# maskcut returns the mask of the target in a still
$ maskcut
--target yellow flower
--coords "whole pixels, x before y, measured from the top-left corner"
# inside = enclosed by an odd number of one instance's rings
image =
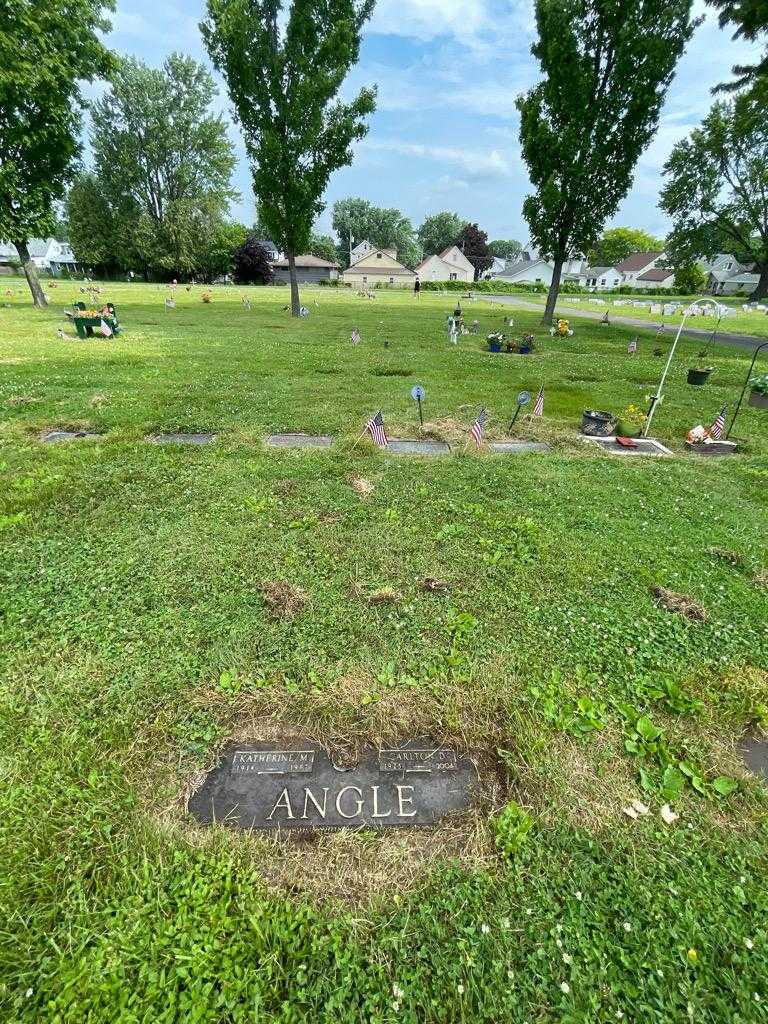
[[[690,948],[687,953],[688,960],[692,963],[696,963],[698,959],[698,954],[696,949]]]

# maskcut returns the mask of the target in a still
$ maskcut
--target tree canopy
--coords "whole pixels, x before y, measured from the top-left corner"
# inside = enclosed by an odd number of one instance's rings
[[[259,242],[259,236],[250,233],[235,250],[233,258],[233,275],[237,284],[269,284],[273,279],[273,271],[267,251]]]
[[[487,234],[479,229],[478,225],[467,223],[462,230],[457,243],[466,258],[474,266],[474,279],[478,280],[481,274],[491,266],[492,261],[487,242]]]
[[[605,229],[594,247],[587,254],[587,258],[591,266],[614,266],[628,258],[634,252],[644,252],[663,251],[665,243],[644,230],[625,227]]]
[[[668,238],[668,253],[676,263],[685,264],[702,255],[710,256],[723,249],[723,241],[729,242],[728,251],[744,254],[757,265],[760,278],[752,297],[757,300],[768,294],[768,123],[765,112],[768,101],[768,80],[728,102],[716,102],[700,127],[675,145],[663,171],[667,181],[661,193],[660,205],[673,220],[673,228]]]
[[[316,234],[313,232],[306,252],[323,259],[333,262],[339,262],[339,255],[335,241],[330,235],[324,234]]]
[[[458,214],[448,211],[444,211],[427,217],[418,229],[417,236],[424,255],[438,255],[456,243],[466,222]]]
[[[409,219],[399,210],[392,208],[380,208],[362,198],[351,197],[335,202],[332,211],[332,226],[340,240],[339,248],[344,257],[344,262],[348,265],[350,248],[366,240],[376,247],[396,250],[399,261],[412,269],[420,260],[423,251]]]
[[[735,26],[733,38],[753,42],[768,34],[768,2],[764,0],[708,0],[709,4],[718,10],[720,27]],[[731,82],[720,85],[713,91],[718,92],[733,92],[756,83],[760,80],[768,78],[768,46],[758,65],[736,65],[731,69],[736,78]]]
[[[522,243],[516,240],[511,239],[509,240],[494,240],[488,243],[488,250],[491,256],[501,258],[507,260],[515,260],[519,258],[523,250]]]
[[[108,75],[114,68],[114,60],[96,34],[109,28],[103,12],[114,9],[111,0],[50,0],[44,3],[31,3],[27,0],[4,0],[0,38],[0,238],[9,240],[16,246],[36,305],[48,304],[26,247],[29,238],[46,235],[54,228],[54,202],[62,197],[80,150],[78,138],[81,125],[81,82]]]
[[[94,174],[80,181],[69,210],[74,250],[79,259],[90,264],[89,256],[101,254],[100,263],[112,263],[167,275],[199,275],[205,277],[222,273],[222,258],[210,259],[231,231],[227,221],[228,204],[237,195],[229,183],[236,159],[223,118],[211,110],[217,91],[209,71],[191,58],[172,53],[161,69],[154,69],[131,57],[123,61],[114,75],[110,90],[93,105],[91,134]],[[93,211],[77,201],[85,188],[99,197]],[[109,224],[109,253],[105,252],[105,225]],[[95,209],[107,214],[95,216]]]
[[[365,119],[375,108],[375,90],[364,88],[347,104],[337,97],[348,72],[358,61],[362,28],[372,13],[374,0],[292,0],[284,23],[281,0],[207,0],[208,19],[200,26],[212,62],[225,77],[248,153],[259,214],[272,239],[287,255],[291,281],[292,314],[299,315],[300,304],[294,257],[308,248],[313,223],[325,207],[322,200],[331,172],[352,162],[351,143],[367,134]]]
[[[564,260],[593,248],[607,218],[613,215],[630,188],[636,162],[656,130],[660,110],[675,67],[697,23],[691,18],[691,0],[646,0],[642,3],[627,3],[623,0],[536,0],[537,40],[531,49],[541,68],[543,79],[517,101],[521,116],[520,141],[535,193],[526,197],[523,208],[533,241],[543,257],[553,260],[554,271],[544,315],[545,323],[552,319]]]

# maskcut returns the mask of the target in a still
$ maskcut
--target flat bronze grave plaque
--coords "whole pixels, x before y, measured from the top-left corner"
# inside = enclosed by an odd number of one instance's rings
[[[546,443],[540,442],[518,441],[501,441],[490,443],[489,447],[491,452],[497,454],[521,454],[531,452],[541,452],[550,451],[550,447]]]
[[[391,749],[364,748],[357,766],[339,769],[320,745],[299,740],[286,740],[281,744],[260,742],[232,745],[225,750],[219,762],[188,801],[188,811],[203,825],[218,823],[249,830],[315,831],[355,828],[427,827],[436,825],[444,816],[467,809],[478,795],[478,774],[470,758],[423,741],[413,741]]]
[[[745,763],[749,771],[768,781],[768,737],[757,734],[749,734],[742,739],[740,750]]]
[[[394,455],[419,455],[430,456],[448,454],[451,450],[449,445],[445,442],[434,440],[402,439],[393,438],[389,440],[388,449]]]
[[[43,434],[41,440],[45,443],[57,443],[76,440],[96,438],[102,436],[98,433],[89,431],[52,430]]]
[[[217,435],[209,433],[174,432],[152,435],[147,439],[156,444],[187,444],[200,446],[210,444],[215,442]]]
[[[286,448],[328,448],[333,444],[334,438],[328,435],[310,435],[302,433],[280,433],[266,436],[266,443],[271,446]]]

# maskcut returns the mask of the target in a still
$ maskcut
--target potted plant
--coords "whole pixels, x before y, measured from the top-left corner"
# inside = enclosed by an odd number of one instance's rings
[[[511,338],[506,341],[504,346],[507,353],[514,353],[518,351],[518,343],[517,339]]]
[[[749,383],[751,387],[750,395],[748,404],[756,408],[768,409],[768,373],[750,379]]]
[[[689,384],[695,386],[701,386],[707,383],[714,368],[706,365],[705,361],[708,355],[709,349],[710,348],[706,347],[698,352],[699,364],[695,367],[689,368],[687,378]]]
[[[491,332],[487,337],[488,347],[491,352],[500,353],[502,349],[502,345],[505,339],[503,332]]]
[[[535,343],[533,334],[527,334],[522,337],[519,349],[520,354],[528,354],[535,351]]]
[[[639,407],[633,404],[629,404],[621,413],[616,428],[616,432],[618,436],[631,437],[639,436],[646,419],[645,411]]]
[[[582,433],[587,436],[594,436],[603,437],[613,435],[616,422],[616,418],[610,413],[602,411],[590,410],[584,410],[582,417]]]

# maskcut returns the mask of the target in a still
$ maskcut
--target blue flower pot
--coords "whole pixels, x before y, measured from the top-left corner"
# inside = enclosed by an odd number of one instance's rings
[[[490,352],[501,353],[501,342],[497,341],[492,341],[488,343]]]

